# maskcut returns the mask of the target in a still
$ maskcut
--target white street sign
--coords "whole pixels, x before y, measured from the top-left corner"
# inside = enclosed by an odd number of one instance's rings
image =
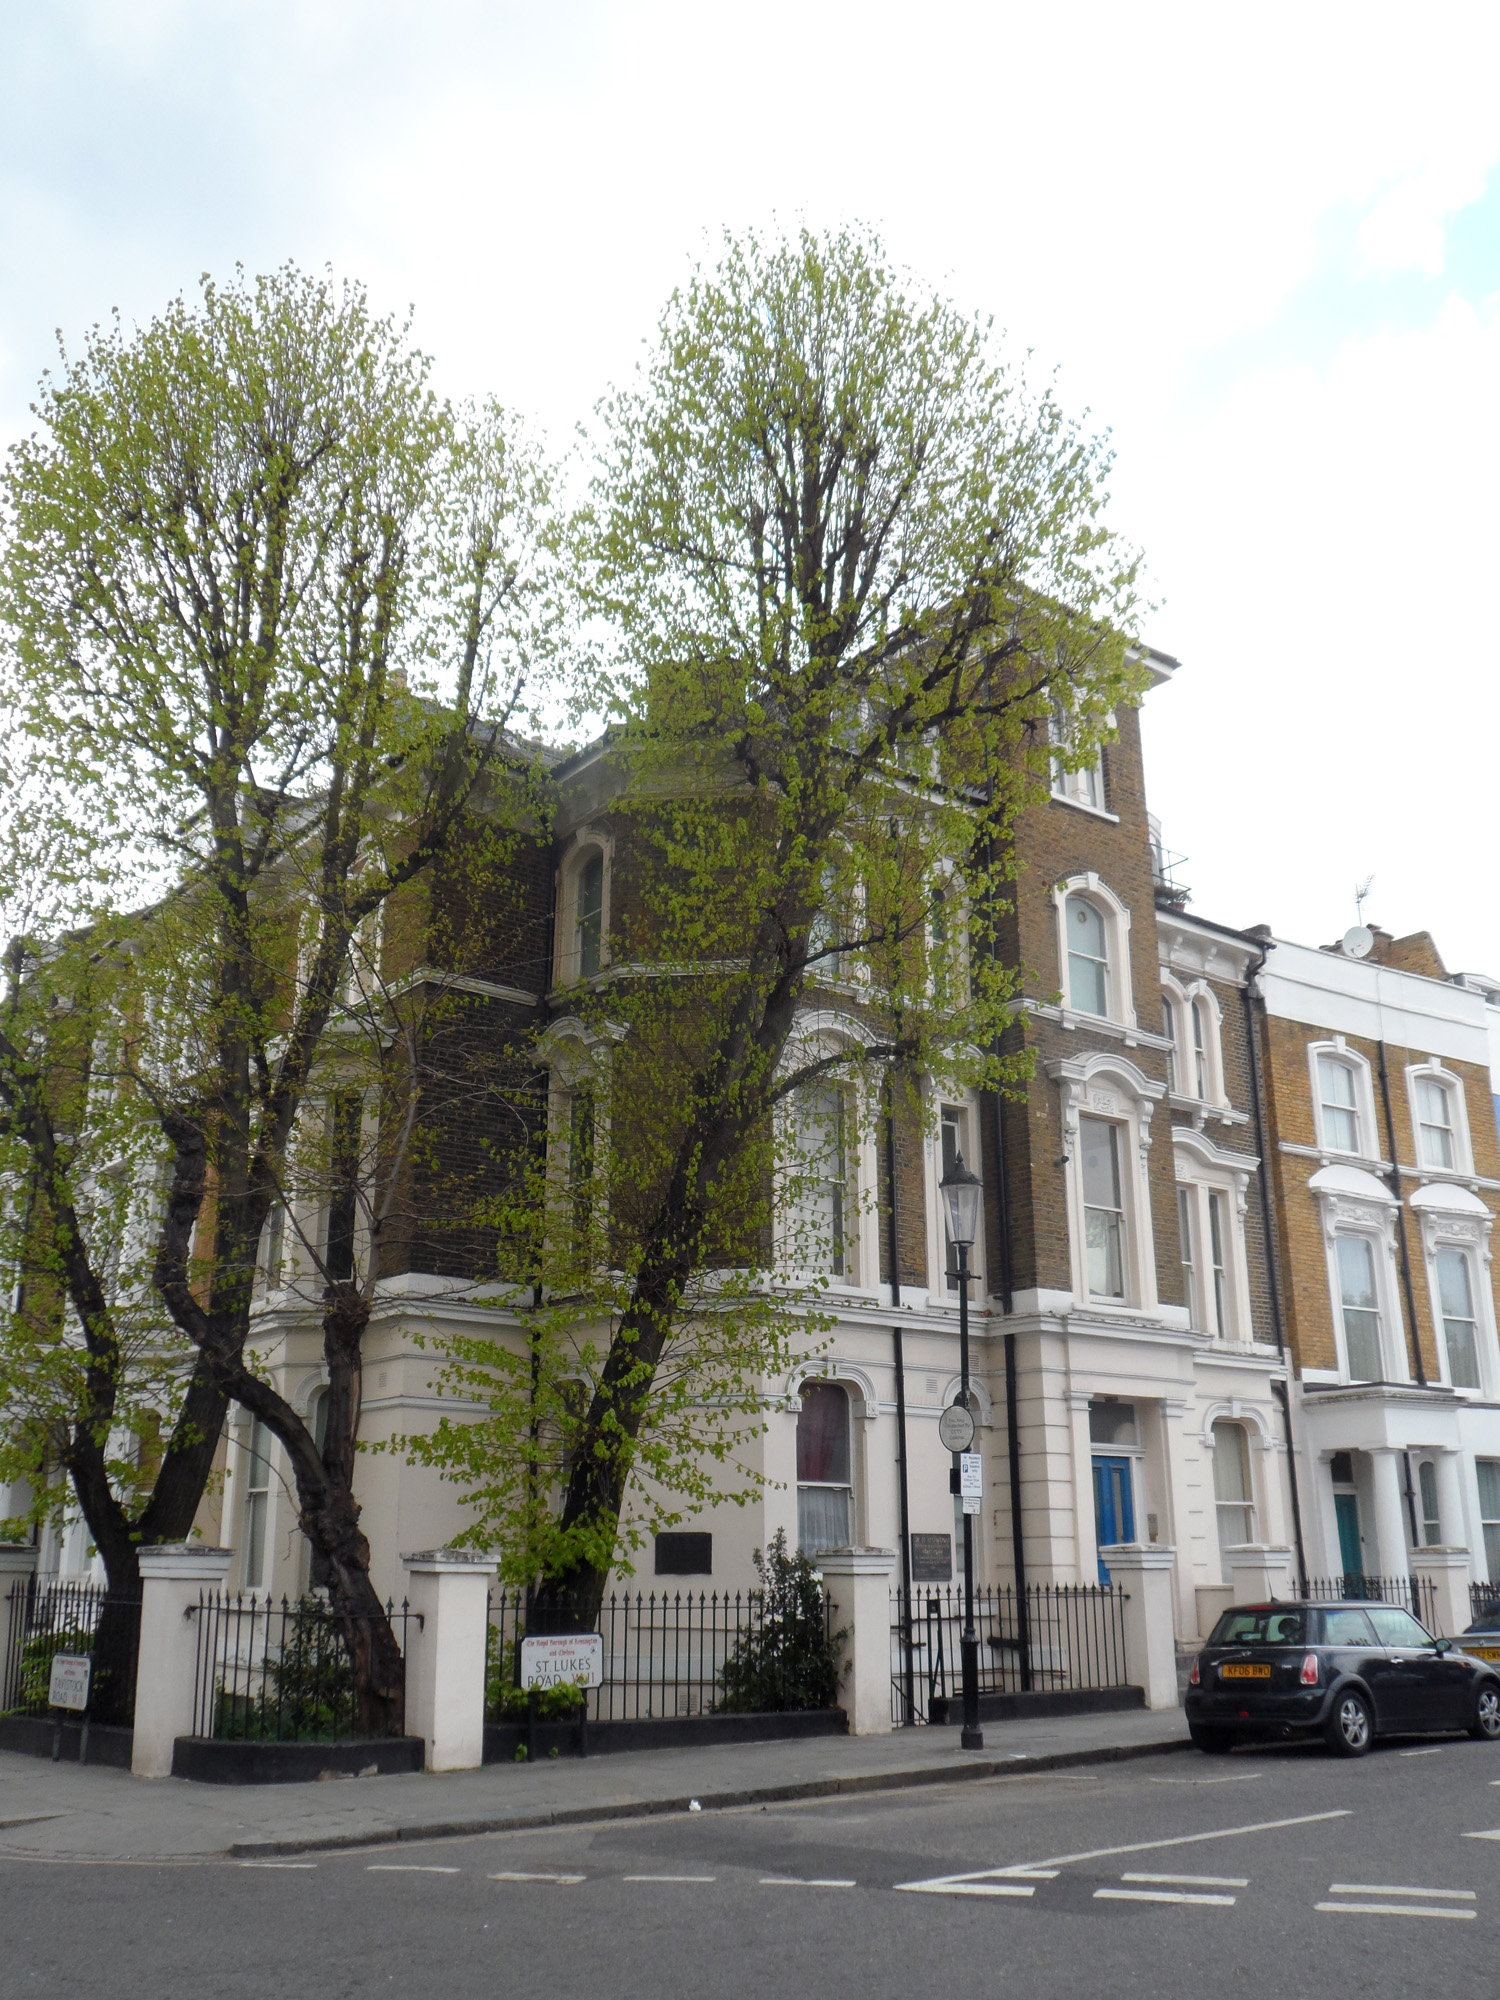
[[[960,1493],[966,1499],[981,1499],[983,1490],[982,1475],[982,1455],[974,1452],[964,1452],[960,1458]]]
[[[963,1515],[979,1515],[982,1510],[982,1497],[977,1495],[962,1496],[961,1511]]]
[[[603,1642],[600,1634],[550,1635],[523,1639],[521,1651],[522,1684],[529,1689],[544,1689],[559,1685],[598,1686],[603,1680]]]
[[[91,1657],[58,1653],[51,1661],[48,1699],[51,1706],[81,1712],[88,1706],[91,1671]]]
[[[971,1412],[958,1403],[944,1409],[939,1420],[939,1433],[941,1444],[950,1451],[962,1453],[967,1452],[973,1441],[975,1433],[975,1422]]]

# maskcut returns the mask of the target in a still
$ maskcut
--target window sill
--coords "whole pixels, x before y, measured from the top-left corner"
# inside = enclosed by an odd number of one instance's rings
[[[1054,791],[1050,795],[1051,801],[1105,822],[1118,825],[1120,821],[1119,815]]]

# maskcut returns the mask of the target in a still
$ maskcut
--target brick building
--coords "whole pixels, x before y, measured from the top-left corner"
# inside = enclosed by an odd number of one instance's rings
[[[955,1575],[960,1524],[937,1422],[958,1391],[958,1303],[936,1186],[959,1151],[985,1182],[984,1230],[972,1256],[971,1329],[985,1491],[976,1544],[981,1582],[1084,1583],[1142,1561],[1170,1570],[1177,1639],[1193,1641],[1233,1596],[1292,1587],[1296,1575],[1403,1574],[1412,1561],[1500,1579],[1500,1356],[1487,1240],[1500,1173],[1489,1073],[1489,1030],[1500,1022],[1500,981],[1448,978],[1429,940],[1381,937],[1365,961],[1228,928],[1187,910],[1148,812],[1137,713],[1126,709],[1095,769],[1065,772],[1015,829],[1015,894],[998,927],[1001,955],[1025,968],[1024,998],[1008,1034],[1034,1055],[1032,1078],[1016,1098],[923,1089],[925,1116],[869,1125],[842,1168],[851,1198],[839,1266],[822,1295],[836,1323],[813,1376],[764,1383],[769,1427],[750,1458],[767,1483],[749,1506],[709,1508],[637,1564],[697,1587],[743,1587],[753,1551],[781,1529],[808,1548],[901,1549],[904,1518],[916,1583]],[[607,741],[551,765],[551,840],[526,842],[482,909],[453,912],[440,881],[396,922],[405,983],[446,995],[448,1034],[476,1063],[540,1026],[542,1068],[501,1096],[509,1135],[498,1132],[495,1091],[458,1092],[384,1242],[365,1362],[361,1436],[374,1446],[462,1411],[434,1395],[432,1339],[457,1328],[520,1340],[494,1273],[493,1244],[444,1209],[443,1189],[495,1170],[508,1145],[573,1144],[578,1096],[612,1061],[610,1034],[577,1015],[568,992],[620,978],[610,942],[645,893]],[[205,1504],[202,1531],[238,1550],[232,1585],[296,1594],[307,1563],[277,1448],[237,1412],[225,1445],[225,1487]],[[463,1524],[455,1488],[392,1452],[361,1459],[361,1497],[381,1590],[399,1593],[401,1551],[445,1544]],[[310,1276],[291,1230],[266,1251],[259,1310],[265,1361],[291,1402],[314,1417],[324,1378]],[[800,1033],[833,1046],[859,1031],[865,996],[833,975],[807,993]],[[1155,689],[1166,689],[1177,662],[1147,654]],[[328,1217],[297,1218],[314,1239]]]
[[[1296,1363],[1298,1466],[1308,1565],[1315,1573],[1394,1576],[1447,1569],[1463,1582],[1500,1579],[1500,1370],[1490,1239],[1500,1185],[1500,1159],[1490,1071],[1491,981],[1450,979],[1428,934],[1396,939],[1378,930],[1349,935],[1361,957],[1342,947],[1315,950],[1268,938],[1262,974],[1264,1063],[1274,1143],[1275,1204],[1288,1340]]]

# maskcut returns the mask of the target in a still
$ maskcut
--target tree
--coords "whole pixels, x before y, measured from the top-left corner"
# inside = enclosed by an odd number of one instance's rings
[[[621,1512],[634,1477],[650,1525],[709,1492],[704,1466],[760,1426],[773,1378],[820,1327],[817,1271],[839,1270],[848,1130],[877,1113],[881,1080],[925,1073],[994,1089],[1015,1083],[1026,1056],[999,1056],[999,1033],[1014,1017],[1018,970],[996,948],[1013,820],[1046,781],[1048,715],[1062,716],[1070,761],[1090,759],[1115,707],[1143,687],[1129,650],[1137,565],[1103,523],[1109,451],[997,353],[989,331],[891,269],[873,236],[795,237],[727,240],[721,261],[671,298],[641,377],[602,405],[602,437],[584,538],[590,604],[605,631],[595,695],[611,706],[616,842],[610,980],[579,983],[568,1012],[593,1051],[585,1158],[563,1132],[540,1190],[535,1257],[553,1303],[533,1321],[525,1355],[498,1359],[473,1342],[449,1348],[453,1386],[491,1395],[492,1417],[408,1443],[462,1481],[480,1512],[476,1539],[525,1531],[516,1565],[555,1584],[591,1619],[609,1567],[631,1543]],[[831,1040],[807,1026],[808,1001],[832,988],[847,1030]]]
[[[23,808],[9,819],[0,874],[9,941],[0,1052],[0,1111],[13,1257],[24,1279],[2,1343],[12,1471],[65,1470],[115,1592],[135,1586],[139,1546],[188,1534],[232,1398],[267,1426],[288,1452],[317,1582],[345,1621],[366,1728],[401,1726],[401,1658],[374,1591],[353,1488],[361,1348],[385,1221],[410,1152],[422,1082],[420,1006],[385,978],[382,921],[454,856],[503,873],[529,800],[530,758],[507,728],[545,679],[556,624],[547,471],[521,429],[496,406],[458,410],[437,399],[406,328],[373,316],[362,291],[287,269],[180,299],[142,330],[98,329],[41,389],[37,429],[8,456],[0,569],[6,773]],[[269,1218],[302,1197],[328,1209],[327,1240],[306,1245],[317,1274],[328,1385],[323,1444],[254,1364],[251,1297]],[[348,1253],[358,1216],[371,1246],[362,1271]]]

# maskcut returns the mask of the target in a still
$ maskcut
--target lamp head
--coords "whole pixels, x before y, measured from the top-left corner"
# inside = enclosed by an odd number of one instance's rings
[[[983,1191],[983,1184],[965,1165],[961,1152],[956,1152],[952,1169],[939,1183],[939,1191],[943,1199],[948,1234],[955,1247],[971,1248],[977,1236]]]

